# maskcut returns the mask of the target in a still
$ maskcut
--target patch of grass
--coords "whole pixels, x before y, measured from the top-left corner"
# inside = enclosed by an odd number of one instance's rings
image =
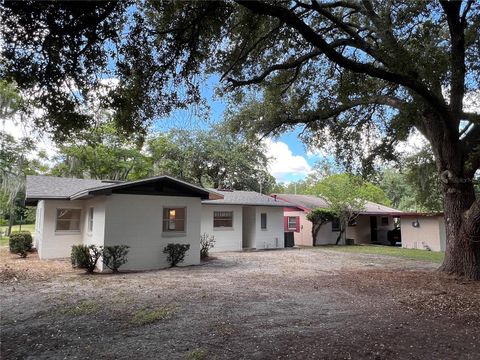
[[[190,351],[186,354],[185,359],[186,360],[199,360],[206,359],[208,354],[206,350],[201,348]]]
[[[176,307],[174,306],[167,306],[153,310],[140,310],[135,313],[131,321],[133,324],[140,325],[144,325],[152,323],[161,320],[165,320],[169,319],[174,315]]]
[[[76,304],[75,306],[63,309],[63,313],[65,314],[74,316],[89,315],[96,312],[100,309],[100,305],[97,302],[89,300],[85,300]]]
[[[21,230],[24,231],[29,231],[34,237],[35,229],[35,224],[25,224],[21,226]],[[1,236],[0,241],[0,246],[8,246],[9,244],[9,237],[5,236]],[[0,227],[0,232],[2,233],[6,233],[8,226],[4,226]],[[20,227],[19,225],[15,225],[12,227],[12,231],[20,231]]]
[[[9,245],[9,237],[3,236],[1,236],[0,241],[0,246],[5,246],[5,247]]]
[[[438,252],[415,249],[409,249],[389,246],[369,245],[353,245],[349,246],[335,245],[325,245],[307,249],[321,249],[330,250],[353,253],[357,253],[379,255],[384,255],[404,258],[413,260],[428,261],[440,263],[444,260],[444,252]]]

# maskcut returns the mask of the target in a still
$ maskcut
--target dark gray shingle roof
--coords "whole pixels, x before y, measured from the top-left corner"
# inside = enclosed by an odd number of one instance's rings
[[[312,195],[305,195],[283,194],[276,194],[278,199],[286,201],[292,205],[296,205],[306,209],[306,212],[316,208],[327,208],[328,204],[325,199]],[[371,215],[379,214],[377,215],[386,214],[401,214],[402,212],[396,209],[379,204],[368,201],[365,204],[364,212],[363,210],[360,214],[373,214]]]
[[[276,194],[278,198],[296,206],[300,206],[309,210],[317,208],[324,208],[328,207],[327,202],[322,198],[310,195],[282,194]]]
[[[162,191],[155,188],[155,184],[159,183],[172,185],[180,189],[179,191],[190,193],[194,196],[198,195],[202,198],[217,198],[222,196],[214,192],[168,176],[159,176],[133,181],[119,182],[115,181],[68,178],[45,176],[27,176],[26,189],[26,198],[27,202],[33,202],[43,199],[84,199],[98,194],[107,193],[111,193],[114,191],[128,189],[140,186],[151,186],[145,191],[158,195]]]
[[[109,184],[98,180],[82,179],[47,176],[40,176],[28,175],[26,179],[26,195],[27,199],[37,199],[52,198],[65,199],[78,192],[91,188],[103,186]]]
[[[202,201],[202,204],[235,205],[267,206],[286,207],[292,206],[292,205],[284,201],[277,199],[276,201],[273,197],[252,191],[228,190],[213,190],[222,195],[223,195],[224,199],[212,200],[206,200]]]

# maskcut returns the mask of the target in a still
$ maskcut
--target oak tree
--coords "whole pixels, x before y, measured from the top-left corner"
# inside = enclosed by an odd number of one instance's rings
[[[304,126],[304,139],[313,145],[330,146],[339,159],[351,166],[369,170],[377,156],[390,160],[395,160],[394,146],[415,128],[429,141],[441,179],[447,236],[447,249],[442,271],[480,280],[480,200],[475,197],[473,178],[480,165],[480,114],[464,104],[479,91],[480,4],[474,0],[456,1],[382,1],[364,0],[319,1],[315,0],[190,2],[144,1],[133,4],[118,2],[88,2],[83,5],[67,2],[40,3],[6,1],[2,3],[2,32],[4,44],[0,74],[15,81],[20,88],[30,90],[45,110],[45,120],[53,129],[62,130],[88,125],[89,120],[78,105],[102,79],[108,76],[116,78],[120,84],[103,99],[116,110],[117,122],[134,132],[143,129],[141,125],[178,107],[201,102],[199,89],[206,74],[218,74],[223,84],[220,90],[230,97],[235,111],[234,121],[238,128],[256,133],[279,133],[300,124]]]

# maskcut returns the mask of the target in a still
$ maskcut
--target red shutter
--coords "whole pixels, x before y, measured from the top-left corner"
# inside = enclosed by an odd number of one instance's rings
[[[296,227],[295,232],[300,232],[300,218],[298,215],[296,218]]]
[[[288,217],[286,216],[284,216],[284,231],[287,232],[288,230]]]

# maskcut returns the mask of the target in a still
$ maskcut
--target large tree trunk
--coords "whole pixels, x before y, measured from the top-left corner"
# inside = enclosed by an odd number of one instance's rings
[[[443,198],[446,238],[446,249],[445,258],[440,270],[453,275],[461,276],[471,279],[480,280],[480,199],[476,200],[473,182],[474,173],[476,169],[468,166],[468,155],[470,151],[465,143],[459,140],[459,122],[447,117],[442,123],[437,117],[434,111],[424,113],[424,124],[419,128],[430,142],[434,153],[438,171],[443,184]]]
[[[472,183],[459,183],[451,185],[444,185],[444,207],[446,238],[446,251],[445,258],[440,270],[450,274],[467,277],[468,279],[480,280],[480,202],[475,200],[474,188]]]

